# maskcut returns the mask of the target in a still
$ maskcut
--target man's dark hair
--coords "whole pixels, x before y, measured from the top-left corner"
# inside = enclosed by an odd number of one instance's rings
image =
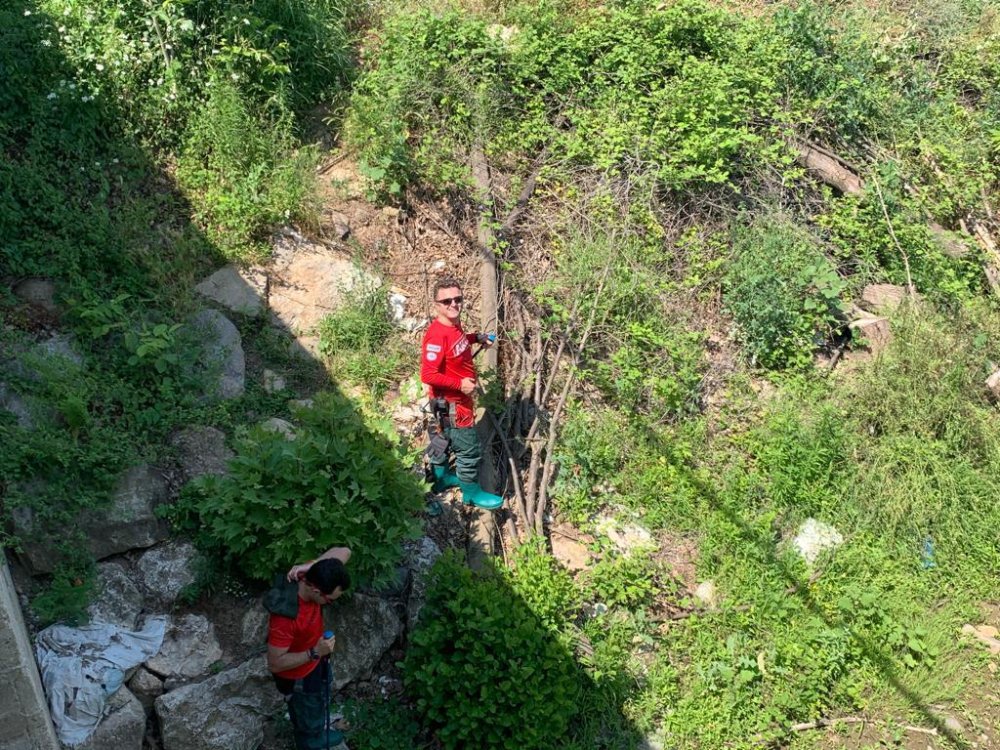
[[[306,571],[304,579],[313,585],[324,595],[331,595],[338,587],[343,591],[349,590],[351,583],[349,574],[343,563],[338,559],[322,559],[314,564]]]
[[[436,301],[440,290],[450,288],[455,288],[462,289],[462,285],[458,280],[453,277],[444,277],[439,279],[438,279],[434,285],[432,294],[435,301]]]

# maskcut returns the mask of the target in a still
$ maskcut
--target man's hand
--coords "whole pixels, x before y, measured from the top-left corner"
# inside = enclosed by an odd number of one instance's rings
[[[328,639],[320,638],[315,647],[314,648],[321,658],[330,655],[334,649],[336,637],[334,636]]]
[[[315,560],[300,564],[295,565],[287,572],[287,580],[291,582],[295,582],[301,579],[314,563],[326,559],[337,559],[346,565],[351,557],[351,550],[346,547],[332,547]]]
[[[471,378],[463,378],[461,381],[460,389],[464,395],[471,395],[475,392],[476,388],[476,380]]]
[[[295,565],[288,571],[287,576],[288,581],[293,582],[300,580],[311,567],[313,563],[312,561],[309,562]]]

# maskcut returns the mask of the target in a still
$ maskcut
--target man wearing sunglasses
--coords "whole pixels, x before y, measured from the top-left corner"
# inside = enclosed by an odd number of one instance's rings
[[[313,561],[293,566],[264,597],[264,606],[270,612],[268,636],[267,663],[280,693],[285,696],[294,736],[296,750],[324,750],[337,747],[343,740],[343,733],[330,726],[329,714],[332,675],[329,659],[336,643],[332,634],[324,633],[322,607],[331,603],[350,587],[350,577],[345,567],[352,553],[348,547],[333,547]]]
[[[453,278],[443,278],[434,285],[435,316],[424,335],[421,351],[421,381],[429,387],[431,399],[443,399],[447,404],[447,413],[442,415],[442,426],[450,448],[442,453],[429,453],[434,476],[434,490],[439,491],[451,486],[460,486],[463,502],[492,510],[501,506],[502,498],[483,490],[478,483],[478,472],[481,455],[481,449],[475,427],[473,395],[477,386],[472,346],[477,343],[489,347],[493,338],[483,333],[465,333],[461,323],[464,299],[460,284]],[[454,452],[456,473],[452,474],[448,468],[449,451]]]

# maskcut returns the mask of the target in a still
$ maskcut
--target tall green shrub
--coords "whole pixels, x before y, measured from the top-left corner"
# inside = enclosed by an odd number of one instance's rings
[[[483,750],[547,750],[558,745],[576,713],[583,677],[572,657],[524,602],[507,586],[502,575],[476,576],[451,552],[442,557],[432,570],[427,598],[418,628],[413,635],[404,665],[406,685],[427,725],[433,727],[442,746],[448,750],[473,747]]]
[[[807,233],[782,219],[767,217],[761,220],[736,227],[733,237],[733,260],[728,272],[724,289],[724,304],[733,317],[742,346],[752,363],[774,369],[807,367],[811,362],[813,351],[831,334],[837,324],[841,303],[839,298],[844,286],[834,267]]]
[[[197,480],[181,499],[175,516],[203,547],[220,551],[225,559],[242,566],[244,574],[263,581],[297,560],[309,559],[333,544],[344,544],[354,549],[351,566],[360,580],[377,583],[389,579],[400,554],[400,543],[415,531],[413,515],[422,505],[422,491],[414,476],[400,466],[387,439],[370,431],[347,398],[335,393],[318,394],[313,407],[298,412],[295,439],[261,429],[253,430],[240,441],[228,476],[208,476]]]

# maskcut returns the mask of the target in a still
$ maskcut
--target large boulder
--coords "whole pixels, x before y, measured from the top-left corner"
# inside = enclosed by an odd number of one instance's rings
[[[242,347],[240,333],[234,324],[221,312],[206,308],[189,318],[189,324],[201,337],[201,356],[193,366],[197,373],[209,379],[206,396],[208,400],[226,400],[240,397],[245,391],[245,355]]]
[[[160,722],[163,750],[251,750],[260,746],[263,740],[263,727],[266,720],[282,707],[283,699],[276,689],[263,657],[257,656],[235,668],[224,671],[200,683],[185,686],[164,694],[155,700],[155,710]]]
[[[138,465],[123,472],[108,506],[82,511],[77,520],[77,527],[85,537],[91,553],[97,561],[137,548],[145,548],[169,538],[168,525],[156,515],[156,508],[169,500],[169,489],[165,478],[161,472],[146,465]],[[21,558],[34,574],[51,573],[61,558],[58,550],[61,537],[46,537],[36,527],[34,513],[30,507],[18,507],[12,514],[16,532],[23,542]]]
[[[128,682],[129,689],[142,705],[146,712],[152,712],[155,700],[164,693],[164,679],[144,668],[140,667]]]
[[[336,635],[336,646],[331,660],[335,688],[339,690],[345,685],[356,680],[369,678],[378,662],[402,633],[402,623],[395,613],[391,604],[380,598],[357,593],[339,606],[326,608],[325,623]]]
[[[194,583],[195,575],[192,563],[197,551],[191,543],[184,541],[171,541],[151,548],[138,559],[137,568],[141,582],[150,595],[163,604],[168,605],[172,604],[186,587]]]
[[[224,475],[228,473],[228,461],[236,455],[226,445],[226,434],[214,427],[196,426],[189,426],[175,432],[170,438],[170,445],[176,450],[181,470],[186,481],[205,475]]]
[[[169,488],[165,477],[161,471],[147,465],[138,465],[125,471],[119,480],[109,507],[87,511],[80,518],[79,527],[87,537],[90,550],[98,560],[133,549],[149,547],[170,537],[167,524],[156,515],[156,507],[169,501]]]
[[[203,675],[222,658],[223,653],[214,632],[214,627],[208,619],[200,615],[188,614],[177,620],[172,620],[167,629],[159,652],[145,663],[146,669],[166,679],[169,683],[193,679]]]
[[[55,284],[51,280],[39,278],[24,279],[13,287],[13,293],[20,301],[49,313],[54,314],[59,312],[59,307],[55,300],[56,294]]]
[[[285,228],[274,237],[272,263],[269,269],[269,303],[274,323],[297,336],[311,332],[322,319],[342,305],[346,294],[359,286],[376,287],[381,284],[378,279],[360,270],[348,255],[332,249],[324,244],[310,241],[290,228]]]
[[[75,750],[142,750],[146,721],[145,711],[139,700],[125,687],[121,687],[109,698],[105,708],[105,715],[87,740],[81,744],[73,746]]]
[[[231,264],[218,270],[194,287],[196,292],[232,311],[243,315],[252,316],[260,315],[266,307],[267,289],[267,276],[259,269],[241,269]]]
[[[88,616],[92,622],[103,622],[121,626],[125,630],[135,630],[144,605],[142,593],[125,567],[117,562],[104,562],[97,565],[96,596],[88,608]]]

